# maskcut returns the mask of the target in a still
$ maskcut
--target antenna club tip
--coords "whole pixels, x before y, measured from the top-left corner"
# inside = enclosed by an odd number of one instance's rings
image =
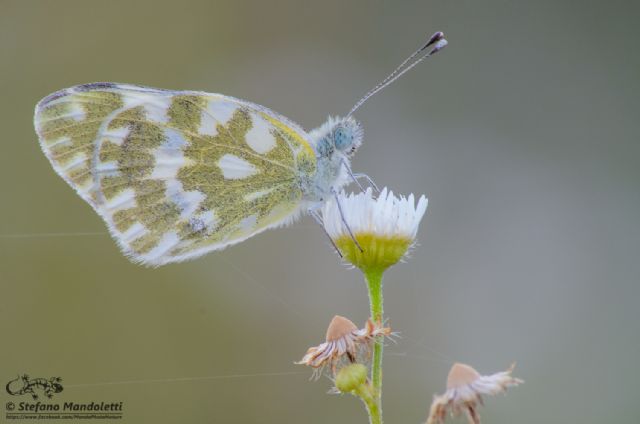
[[[423,48],[424,49],[434,44],[439,42],[439,41],[444,39],[444,33],[440,31],[437,31],[439,32],[434,33],[430,38]]]
[[[438,52],[448,45],[448,41],[446,39],[442,38],[435,43],[433,48],[428,54],[429,56],[434,54]]]
[[[446,39],[442,38],[442,39],[438,41],[435,45],[435,49],[439,50],[447,46],[448,45],[448,41]]]

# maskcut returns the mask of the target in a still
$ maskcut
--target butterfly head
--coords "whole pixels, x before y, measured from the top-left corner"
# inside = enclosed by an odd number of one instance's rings
[[[332,156],[334,152],[339,152],[343,155],[350,157],[355,153],[362,143],[363,136],[363,132],[361,124],[351,117],[343,118],[334,118],[330,117],[325,124],[311,133],[316,142],[316,150],[319,156],[327,157]]]

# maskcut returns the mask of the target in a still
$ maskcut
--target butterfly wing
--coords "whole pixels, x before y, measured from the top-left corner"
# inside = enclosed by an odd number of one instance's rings
[[[161,90],[131,85],[108,83],[93,83],[61,90],[43,99],[36,107],[34,122],[42,148],[54,168],[105,220],[111,233],[127,256],[137,262],[153,265],[190,259],[241,241],[266,229],[287,223],[300,212],[302,196],[301,179],[315,172],[316,161],[306,133],[296,125],[263,107],[226,96],[199,92]]]

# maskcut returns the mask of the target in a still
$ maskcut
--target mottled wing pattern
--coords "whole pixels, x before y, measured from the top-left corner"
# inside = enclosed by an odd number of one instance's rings
[[[57,172],[105,219],[112,234],[127,256],[137,262],[156,265],[189,259],[243,240],[261,231],[288,222],[300,212],[302,193],[299,180],[315,173],[316,160],[306,133],[296,125],[263,107],[221,95],[198,92],[161,90],[124,84],[93,83],[62,90],[43,99],[36,107],[35,124],[42,148]]]

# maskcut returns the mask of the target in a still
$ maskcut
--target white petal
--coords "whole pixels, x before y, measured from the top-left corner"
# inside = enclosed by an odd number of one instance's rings
[[[347,195],[343,193],[339,193],[339,200],[343,208],[345,219],[354,233],[373,233],[378,235],[390,237],[397,236],[414,239],[417,233],[418,227],[427,207],[427,200],[424,196],[420,196],[416,207],[415,202],[415,196],[411,193],[406,199],[404,196],[396,197],[393,192],[384,187],[375,199],[370,187],[364,192],[356,194],[352,193]],[[349,234],[342,223],[342,219],[336,201],[332,199],[326,203],[323,209],[323,218],[326,231],[334,238]]]

